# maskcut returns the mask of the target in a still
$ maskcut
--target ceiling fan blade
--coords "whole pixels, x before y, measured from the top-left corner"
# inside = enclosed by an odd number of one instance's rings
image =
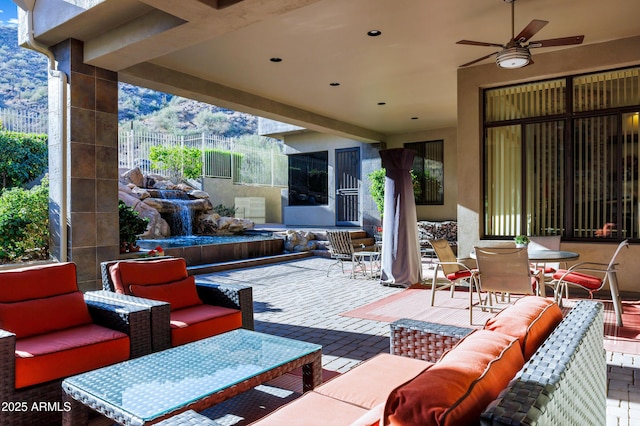
[[[498,51],[492,53],[479,58],[467,63],[460,65],[460,67],[465,67],[474,64],[490,57],[500,52]]]
[[[480,46],[486,46],[505,47],[501,44],[484,42],[473,41],[469,40],[461,40],[456,43],[457,44],[469,45]]]
[[[584,35],[580,35],[578,36],[574,36],[559,38],[543,40],[539,40],[530,42],[528,46],[529,48],[548,47],[568,45],[574,45],[581,44],[584,39]]]
[[[534,19],[516,36],[514,38],[515,41],[520,43],[524,42],[528,40],[532,37],[545,26],[548,24],[548,21]]]

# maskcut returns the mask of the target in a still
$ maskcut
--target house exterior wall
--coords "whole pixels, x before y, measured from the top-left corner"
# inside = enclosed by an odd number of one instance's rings
[[[457,213],[458,223],[458,254],[462,257],[471,251],[474,245],[486,243],[482,236],[482,166],[481,151],[482,89],[573,74],[598,71],[640,64],[640,36],[611,42],[576,47],[571,49],[544,53],[544,49],[533,51],[534,65],[514,70],[503,70],[492,64],[458,69],[458,131],[457,138],[458,164],[457,179],[459,186]],[[623,266],[618,275],[620,291],[638,291],[636,278],[640,272],[640,263],[632,261],[640,255],[640,246],[632,245],[629,250],[624,250],[620,258]],[[608,262],[616,246],[615,243],[596,243],[568,242],[562,244],[562,249],[571,250],[580,253],[580,261]]]
[[[285,154],[291,154],[328,151],[328,173],[329,179],[328,186],[329,204],[321,206],[289,206],[286,197],[283,202],[283,215],[285,224],[293,226],[336,226],[335,196],[336,192],[335,173],[335,152],[339,149],[360,147],[361,171],[361,186],[359,208],[360,226],[370,231],[376,226],[380,224],[380,217],[374,202],[369,193],[369,183],[367,177],[368,173],[380,167],[381,161],[378,153],[380,148],[376,145],[369,144],[341,137],[309,131],[284,136],[284,142],[287,148]]]

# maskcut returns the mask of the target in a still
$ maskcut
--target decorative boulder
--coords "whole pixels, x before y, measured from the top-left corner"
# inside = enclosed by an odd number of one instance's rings
[[[285,235],[285,250],[291,252],[302,252],[315,250],[317,247],[317,243],[315,239],[315,235],[311,232],[306,231],[302,231],[288,230]]]
[[[136,168],[130,170],[121,175],[121,182],[125,183],[131,183],[138,187],[144,187],[144,177],[140,169],[136,167]]]

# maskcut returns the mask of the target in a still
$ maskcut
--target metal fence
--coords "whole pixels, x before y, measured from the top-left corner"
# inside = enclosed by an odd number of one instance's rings
[[[273,139],[260,137],[260,147],[245,144],[237,140],[206,133],[186,135],[178,135],[166,133],[147,133],[121,130],[119,134],[119,167],[124,168],[140,167],[143,173],[155,173],[162,174],[166,171],[154,167],[150,157],[151,148],[155,146],[191,148],[199,149],[202,159],[202,176],[231,179],[236,183],[287,187],[288,181],[288,158],[282,151],[282,145],[275,143]],[[0,130],[44,134],[48,133],[48,114],[31,111],[23,111],[0,108]]]
[[[165,133],[144,133],[133,131],[121,131],[119,135],[119,167],[126,168],[139,167],[143,173],[152,173],[165,174],[167,170],[154,169],[154,164],[151,160],[151,151],[153,147],[158,146],[169,148],[176,147],[199,150],[202,161],[202,176],[230,179],[237,183],[276,186],[287,186],[287,156],[282,153],[282,147],[268,138],[261,138],[261,145],[267,147],[262,149],[240,143],[233,139],[205,133],[186,135],[177,135]]]
[[[25,133],[46,134],[48,131],[48,118],[47,114],[34,111],[24,111],[0,108],[0,130],[19,132]]]

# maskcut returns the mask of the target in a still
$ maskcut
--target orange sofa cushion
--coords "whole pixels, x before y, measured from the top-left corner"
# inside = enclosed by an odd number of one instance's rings
[[[187,278],[167,284],[145,285],[129,285],[130,293],[136,296],[149,299],[168,302],[172,311],[191,306],[198,305],[203,303],[198,295],[195,283],[195,279],[192,275]]]
[[[481,413],[524,365],[524,361],[518,339],[500,333],[487,330],[477,330],[467,336],[448,352],[434,365],[407,383],[400,386],[391,392],[387,400],[384,412],[384,425],[450,425],[477,424]]]
[[[519,339],[525,361],[528,361],[535,352],[562,320],[562,312],[558,305],[551,300],[535,296],[525,296],[517,301],[510,307],[501,311],[494,317],[488,320],[484,328],[488,330],[499,332]]]
[[[149,285],[164,284],[182,280],[188,277],[185,258],[172,258],[149,261],[125,261],[116,263],[110,267],[110,273],[116,293],[130,294],[129,285]]]
[[[42,335],[16,340],[16,374],[15,383],[16,389],[61,378],[98,368],[128,359],[130,354],[130,343],[129,338],[126,334],[94,324],[90,324]]]
[[[388,395],[393,389],[415,377],[434,364],[426,361],[388,354],[380,354],[353,368],[346,374],[339,375],[315,389],[315,392],[343,401],[369,409],[386,401]]]
[[[171,312],[170,318],[171,336],[171,342],[172,346],[176,346],[205,338],[242,327],[242,314],[240,310],[205,304],[202,304],[177,310]]]
[[[22,268],[0,271],[0,302],[7,303],[43,298],[78,291],[77,283],[76,264],[69,262],[67,263],[58,263],[26,267]]]
[[[71,293],[39,299],[10,303],[0,303],[0,328],[15,333],[18,339],[91,323],[92,323],[82,292],[76,291]]]

